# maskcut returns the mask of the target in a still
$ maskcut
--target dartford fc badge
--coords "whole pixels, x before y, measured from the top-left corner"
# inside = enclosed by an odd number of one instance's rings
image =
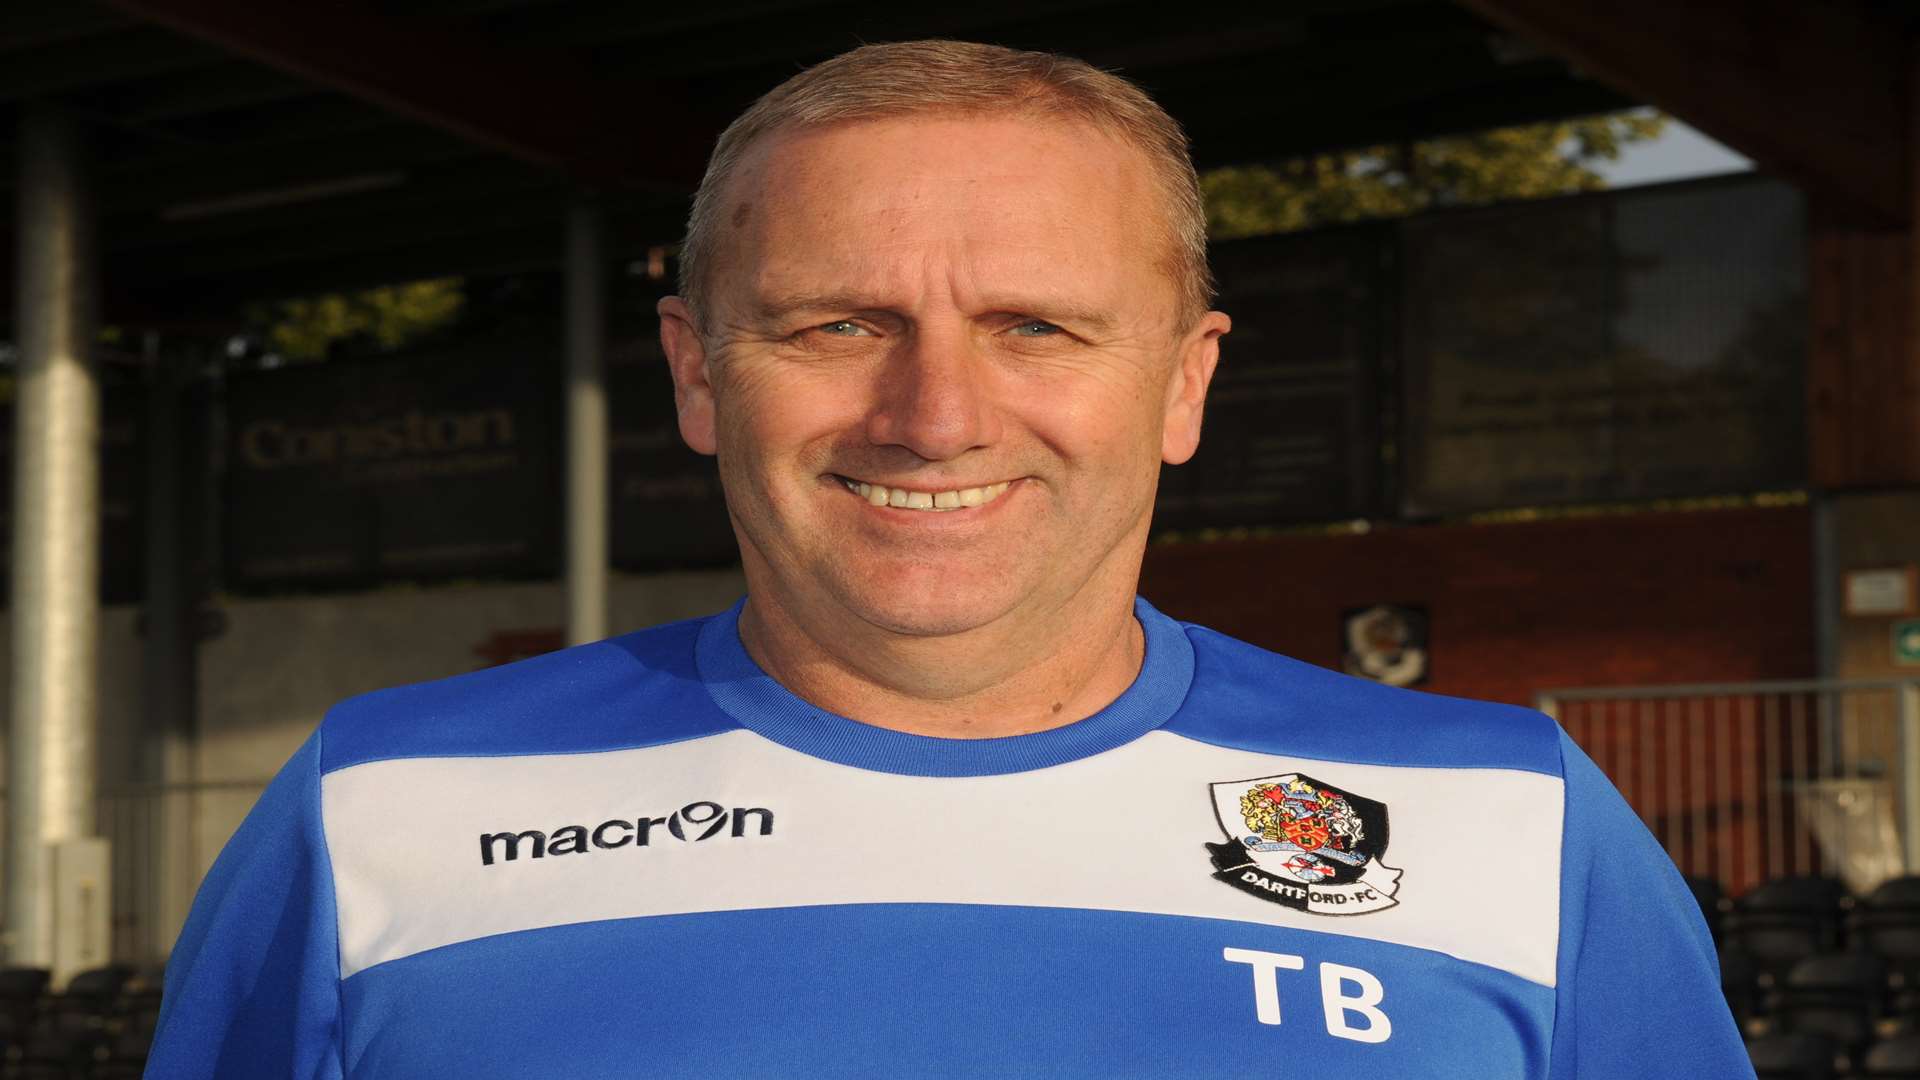
[[[1216,814],[1228,841],[1209,844],[1216,879],[1262,899],[1313,914],[1359,915],[1395,906],[1402,871],[1380,863],[1388,844],[1387,806],[1300,774],[1290,774],[1210,785]]]

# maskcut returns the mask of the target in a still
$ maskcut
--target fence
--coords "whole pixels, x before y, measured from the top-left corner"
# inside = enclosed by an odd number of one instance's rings
[[[1734,895],[1767,878],[1797,874],[1837,876],[1858,894],[1899,874],[1920,870],[1920,680],[1818,680],[1812,681],[1551,691],[1537,699],[1612,780],[1685,874],[1716,878]]]
[[[97,827],[112,847],[113,955],[117,962],[141,964],[162,962],[168,954],[203,874],[265,788],[265,780],[122,787],[101,792]]]
[[[111,844],[112,956],[116,963],[148,967],[165,961],[204,871],[267,785],[264,780],[119,787],[101,791],[98,800],[97,830]],[[5,791],[0,789],[0,837],[4,837]]]

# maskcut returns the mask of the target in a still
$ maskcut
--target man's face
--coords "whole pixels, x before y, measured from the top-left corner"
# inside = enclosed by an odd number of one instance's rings
[[[772,136],[754,148],[723,198],[701,336],[679,300],[663,301],[663,337],[674,370],[682,433],[692,448],[717,455],[755,602],[774,601],[805,622],[846,625],[846,615],[894,633],[939,636],[1063,609],[1093,586],[1134,587],[1161,461],[1185,461],[1198,441],[1199,410],[1227,320],[1213,312],[1191,327],[1179,325],[1160,193],[1140,152],[1083,125],[1017,116],[912,116]]]

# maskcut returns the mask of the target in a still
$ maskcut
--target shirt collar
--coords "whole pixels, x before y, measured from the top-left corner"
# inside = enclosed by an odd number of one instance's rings
[[[957,777],[1014,773],[1053,766],[1119,747],[1164,724],[1185,700],[1193,678],[1195,652],[1181,625],[1136,596],[1134,611],[1144,633],[1145,653],[1140,672],[1125,692],[1101,710],[1079,721],[1035,733],[994,738],[956,739],[905,733],[838,716],[802,700],[763,671],[748,654],[739,637],[738,622],[745,599],[705,623],[696,642],[696,665],[715,703],[744,727],[800,753],[858,768],[909,775]]]

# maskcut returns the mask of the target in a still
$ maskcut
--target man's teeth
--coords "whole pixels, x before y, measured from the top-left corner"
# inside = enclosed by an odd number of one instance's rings
[[[979,487],[929,493],[860,482],[842,478],[843,484],[875,506],[890,506],[900,508],[941,511],[981,506],[994,500],[1008,489],[1010,481]]]

